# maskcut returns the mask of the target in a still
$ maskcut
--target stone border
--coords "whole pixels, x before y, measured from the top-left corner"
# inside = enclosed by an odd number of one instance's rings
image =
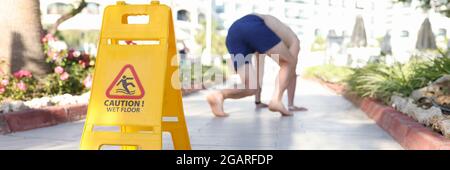
[[[76,121],[84,119],[86,117],[87,109],[87,104],[76,104],[78,105],[55,106],[51,106],[38,109],[29,109],[21,111],[0,114],[0,134],[6,134],[23,131],[39,128],[51,126],[63,123]],[[199,91],[199,87],[194,89],[183,89],[182,92],[183,96],[189,95]]]
[[[0,119],[1,123],[0,132],[4,134],[22,131],[38,128],[51,126],[62,123],[80,120],[85,118],[87,110],[87,104],[77,104],[79,105],[57,106],[52,106],[46,107],[39,109],[29,109],[21,111],[13,112],[0,115]]]
[[[341,95],[358,107],[367,114],[367,116],[374,120],[377,124],[387,132],[403,147],[410,150],[450,150],[450,140],[440,134],[425,126],[405,114],[400,112],[389,106],[387,106],[378,101],[368,98],[362,98],[351,92],[345,90],[345,86],[325,82],[321,80],[314,79],[312,80],[318,82]]]

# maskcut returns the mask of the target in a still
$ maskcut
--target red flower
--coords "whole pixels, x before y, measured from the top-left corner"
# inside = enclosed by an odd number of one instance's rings
[[[68,60],[74,60],[75,56],[75,50],[74,49],[70,49],[68,52],[67,57]]]
[[[17,79],[20,79],[26,77],[30,78],[32,77],[32,73],[26,70],[21,70],[16,72],[12,75]]]
[[[90,60],[90,55],[86,53],[83,53],[80,60],[78,61],[80,65],[84,68],[87,68],[85,67],[89,66]]]

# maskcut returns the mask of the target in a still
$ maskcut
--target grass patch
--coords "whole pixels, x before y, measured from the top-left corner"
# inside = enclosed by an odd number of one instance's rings
[[[320,66],[315,66],[307,68],[304,73],[305,73],[304,76],[308,78],[317,78],[322,80],[326,82],[335,83],[344,83],[346,79],[354,73],[354,72],[351,68],[339,66],[331,65],[324,65]]]

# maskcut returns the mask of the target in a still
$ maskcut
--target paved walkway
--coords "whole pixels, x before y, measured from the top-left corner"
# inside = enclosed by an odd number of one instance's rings
[[[297,103],[310,109],[308,112],[298,112],[292,117],[282,117],[277,113],[272,113],[266,109],[258,110],[254,108],[253,97],[227,101],[225,105],[226,111],[232,114],[227,118],[214,118],[205,101],[206,90],[184,98],[186,116],[193,149],[403,149],[389,135],[380,128],[361,111],[343,98],[317,83],[301,79],[296,99]],[[40,129],[0,136],[0,149],[78,149],[79,142],[84,122],[78,121]],[[266,80],[263,92],[266,101],[271,96],[273,84]],[[170,136],[164,135],[164,149],[171,149]]]

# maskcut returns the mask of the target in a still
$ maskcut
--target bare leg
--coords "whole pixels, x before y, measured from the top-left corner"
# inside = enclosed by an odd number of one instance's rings
[[[273,59],[280,65],[280,70],[277,78],[275,91],[271,101],[269,104],[269,110],[274,111],[280,112],[283,116],[289,116],[293,114],[287,110],[284,106],[282,102],[282,97],[284,92],[287,88],[290,82],[289,82],[292,76],[293,71],[294,67],[294,57],[290,53],[288,49],[284,43],[280,42],[268,51],[267,54]]]
[[[256,58],[256,64],[257,82],[258,82],[257,87],[257,91],[255,95],[255,103],[257,108],[263,108],[268,107],[268,105],[264,103],[261,102],[262,83],[263,79],[264,69],[265,60],[264,56],[266,55],[257,53],[255,54]]]
[[[294,58],[294,71],[290,84],[289,84],[287,89],[288,97],[288,107],[290,107],[294,105],[294,100],[296,88],[297,77],[296,70],[298,58],[299,50],[300,50],[299,43],[294,43],[296,44],[292,44],[289,46],[289,50],[292,55]]]
[[[223,104],[224,100],[229,98],[234,99],[239,99],[245,97],[250,96],[255,94],[257,90],[257,86],[252,84],[256,83],[256,72],[253,67],[249,64],[245,64],[245,65],[238,68],[238,75],[239,73],[241,79],[245,86],[245,89],[226,89],[219,91],[214,92],[210,94],[207,96],[207,100],[212,110],[213,114],[217,116],[218,117],[224,117],[229,115],[225,113],[223,108]]]
[[[294,75],[290,78],[290,82],[287,88],[288,98],[288,107],[290,111],[306,111],[307,109],[302,107],[298,107],[294,105],[294,100],[296,87],[297,77],[296,70],[298,58],[298,56],[300,49],[300,42],[295,33],[287,26],[281,22],[281,21],[274,17],[269,15],[260,15],[264,20],[267,26],[279,36],[285,44],[289,50],[289,51],[294,59],[293,64],[294,62],[294,67],[292,75]]]

